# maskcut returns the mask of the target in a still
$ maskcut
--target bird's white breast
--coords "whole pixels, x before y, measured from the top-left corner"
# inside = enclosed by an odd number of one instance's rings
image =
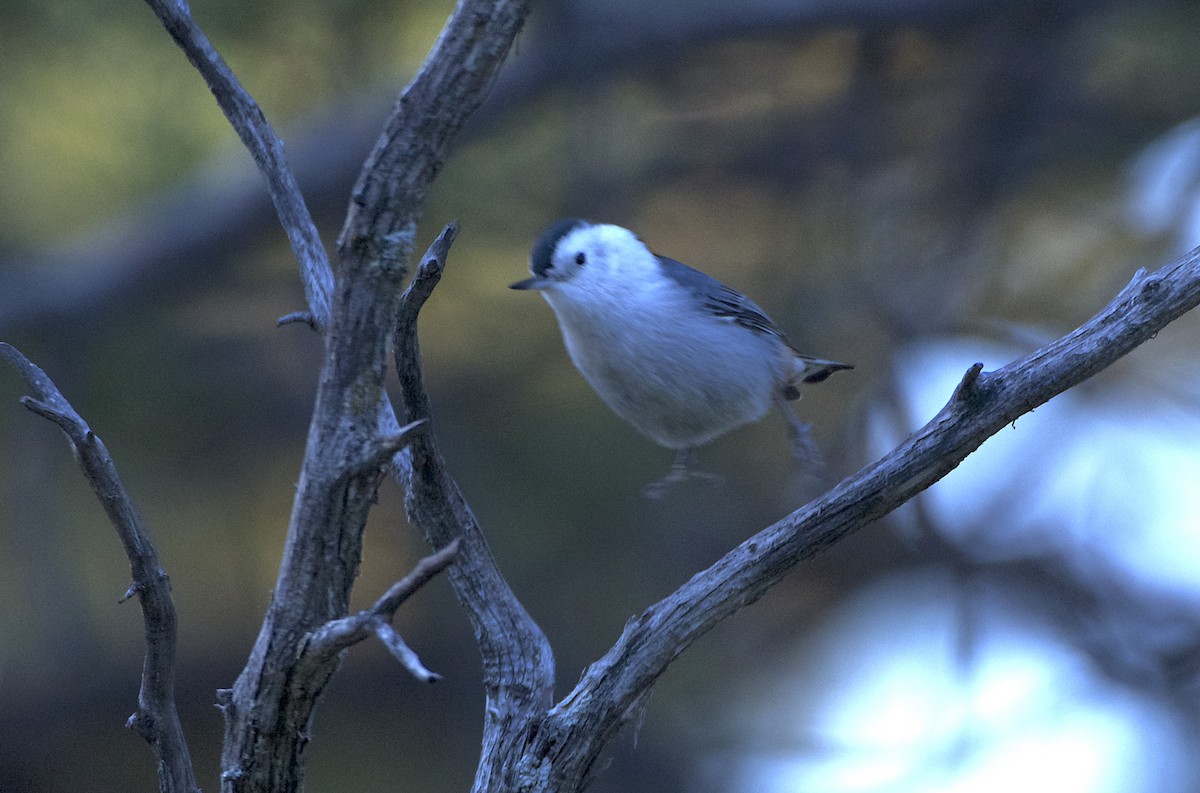
[[[673,282],[664,280],[614,294],[580,285],[576,290],[549,290],[543,293],[559,320],[571,360],[611,409],[647,436],[668,448],[685,448],[702,444],[736,427],[760,419],[772,404],[773,394],[782,375],[783,359],[778,339],[760,334],[708,313],[694,304],[694,296]]]

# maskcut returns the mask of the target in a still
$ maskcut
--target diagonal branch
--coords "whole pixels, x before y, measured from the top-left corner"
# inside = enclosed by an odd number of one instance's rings
[[[387,590],[371,608],[343,618],[330,621],[312,634],[300,660],[301,665],[326,663],[333,656],[373,635],[377,636],[400,662],[416,677],[424,682],[435,682],[441,677],[427,670],[389,624],[399,607],[414,593],[453,562],[458,553],[458,542],[452,542],[439,551],[421,560],[410,573]]]
[[[332,270],[308,208],[285,156],[283,143],[275,133],[255,101],[243,87],[191,16],[186,0],[146,0],[176,43],[203,78],[266,180],[271,198],[300,268],[313,323],[320,328],[326,328],[331,313],[330,298],[333,286]]]
[[[530,0],[459,0],[422,68],[398,98],[355,184],[338,247],[342,257],[375,257],[394,244],[397,235],[410,240],[421,217],[428,188],[439,173],[462,126],[484,100],[529,11]]]
[[[742,543],[722,559],[628,623],[616,645],[588,669],[574,690],[553,708],[527,753],[541,760],[544,784],[530,789],[545,791],[579,790],[595,760],[670,663],[696,639],[719,622],[759,598],[793,567],[888,513],[947,474],[992,435],[1060,393],[1089,378],[1152,337],[1171,322],[1200,303],[1200,248],[1150,275],[1141,270],[1105,309],[1068,335],[996,371],[984,373],[979,363],[969,368],[947,406],[887,456],[845,480],[829,492]]]
[[[168,578],[161,566],[142,519],[119,478],[115,465],[105,446],[42,370],[11,345],[0,342],[0,354],[18,370],[34,395],[21,398],[26,407],[58,425],[67,436],[80,466],[124,545],[131,567],[132,584],[124,599],[138,594],[145,628],[146,648],[137,709],[127,722],[151,745],[157,760],[160,790],[170,793],[198,793],[191,760],[176,710],[174,684],[176,640],[176,615]]]
[[[352,474],[361,474],[379,470],[390,464],[394,457],[410,443],[415,433],[425,430],[428,426],[425,420],[411,422],[392,433],[375,438],[362,452],[361,458],[347,473]]]

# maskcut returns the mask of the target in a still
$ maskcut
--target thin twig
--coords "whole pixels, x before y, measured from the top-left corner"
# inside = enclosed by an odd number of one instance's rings
[[[400,638],[391,627],[390,623],[399,607],[413,594],[454,561],[460,545],[455,541],[433,554],[422,559],[409,574],[389,588],[369,609],[329,622],[312,634],[300,662],[307,664],[343,651],[373,635],[377,636],[389,650],[415,677],[425,682],[434,682],[441,677],[427,670],[419,661],[416,655]]]
[[[276,323],[277,328],[290,324],[303,324],[315,331],[321,331],[311,311],[297,311],[279,317]]]
[[[370,610],[372,614],[390,621],[400,606],[413,594],[439,573],[456,560],[459,550],[459,542],[453,541],[442,549],[420,561],[408,575],[389,588],[375,603]]]
[[[176,710],[174,684],[176,640],[176,615],[168,578],[160,566],[156,552],[142,519],[119,477],[114,463],[105,446],[45,373],[11,345],[0,342],[0,354],[17,369],[34,395],[21,399],[27,408],[57,424],[68,437],[78,462],[123,543],[131,568],[132,583],[122,602],[136,594],[139,598],[143,618],[146,649],[137,709],[127,722],[151,745],[157,760],[160,790],[172,793],[192,793],[198,790],[189,753]]]
[[[417,420],[408,424],[396,431],[373,439],[372,443],[362,452],[360,459],[353,461],[347,471],[349,476],[360,476],[371,471],[376,471],[389,464],[394,457],[412,441],[415,433],[427,429],[428,424],[427,420]]]
[[[412,331],[418,314],[442,277],[450,247],[457,237],[459,230],[457,223],[452,221],[446,225],[423,256],[409,285],[403,294],[397,324],[397,333],[407,333]]]
[[[421,682],[432,683],[442,680],[441,675],[427,669],[416,654],[390,624],[380,620],[374,620],[372,624],[372,631],[393,657],[408,671]]]

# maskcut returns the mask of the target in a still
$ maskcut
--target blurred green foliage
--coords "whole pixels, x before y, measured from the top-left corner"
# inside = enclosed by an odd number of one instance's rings
[[[97,0],[85,3],[5,4],[2,39],[5,53],[0,72],[0,170],[6,186],[0,193],[0,248],[34,248],[97,223],[153,191],[186,179],[206,157],[237,148],[237,142],[198,75],[180,54],[148,8],[138,3]],[[434,2],[387,3],[376,0],[290,3],[220,0],[196,5],[194,13],[235,73],[276,125],[284,126],[327,102],[379,82],[397,83],[413,73],[439,31],[447,10]]]

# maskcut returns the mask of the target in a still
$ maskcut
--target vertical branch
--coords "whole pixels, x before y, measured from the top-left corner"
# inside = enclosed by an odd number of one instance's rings
[[[409,262],[426,195],[462,125],[482,102],[528,13],[530,0],[460,0],[420,72],[402,92],[356,184],[338,247],[340,263],[335,294],[330,305],[332,276],[278,141],[259,111],[191,19],[183,0],[147,0],[207,83],[267,179],[275,204],[300,262],[313,323],[327,332],[327,353],[283,561],[272,604],[249,661],[233,690],[223,695],[227,726],[222,782],[225,790],[290,790],[298,783],[312,704],[336,665],[303,680],[287,680],[308,633],[342,614],[358,564],[362,526],[377,480],[348,473],[359,470],[366,428],[379,438],[394,435],[399,424],[382,391],[382,366],[376,355],[386,344],[386,332],[396,327],[392,290]],[[554,668],[547,641],[502,578],[464,499],[446,472],[429,434],[421,433],[419,454],[395,454],[391,467],[408,491],[409,515],[436,548],[460,539],[459,561],[450,571],[455,591],[471,615],[483,657],[489,701],[488,726],[476,790],[496,789],[506,756],[549,704]],[[429,415],[420,384],[414,324],[420,301],[410,300],[396,350],[406,388],[406,413]],[[439,268],[453,231],[440,237]]]
[[[174,684],[176,640],[176,615],[168,578],[161,566],[142,519],[119,478],[115,465],[104,445],[44,372],[11,345],[0,342],[0,354],[18,370],[34,395],[22,398],[22,403],[33,412],[57,424],[69,438],[77,461],[123,543],[131,568],[132,583],[123,601],[136,595],[140,602],[145,632],[146,648],[137,709],[127,722],[150,744],[156,756],[160,790],[170,793],[198,793],[191,760],[176,710]]]
[[[450,580],[473,625],[483,661],[486,702],[483,746],[473,790],[477,792],[517,790],[524,742],[534,733],[552,701],[555,663],[549,643],[502,576],[490,552],[479,525],[445,465],[431,433],[423,433],[410,445],[411,465],[402,471],[406,479],[406,512],[435,548],[456,541],[461,548],[457,563],[449,572]],[[419,311],[440,279],[444,267],[445,254],[457,230],[453,225],[447,227],[421,262],[402,302],[396,337],[395,356],[407,421],[430,419],[429,403],[423,387],[416,324]]]
[[[389,455],[380,450],[395,451],[389,442],[399,434],[379,432],[378,421],[390,348],[390,329],[394,324],[404,269],[397,258],[383,255],[377,259],[345,262],[338,276],[326,338],[326,349],[304,458],[276,586],[255,646],[232,690],[221,694],[227,729],[222,760],[222,789],[226,791],[296,791],[302,788],[310,723],[320,694],[340,663],[341,653],[326,656],[316,663],[299,664],[312,634],[331,621],[346,616],[352,587],[361,561],[363,530]]]
[[[422,211],[428,187],[436,177],[458,132],[486,95],[529,10],[529,0],[460,0],[421,70],[402,93],[358,179],[338,245],[343,260],[375,258],[398,238],[411,240]],[[408,454],[397,456],[392,469],[405,487],[407,516],[435,548],[456,540],[461,544],[458,560],[448,573],[457,596],[470,616],[482,657],[487,700],[482,752],[473,789],[478,792],[515,789],[522,743],[535,731],[551,700],[554,677],[553,656],[545,636],[520,603],[498,569],[473,514],[438,453],[432,431],[417,436]],[[420,308],[440,276],[456,228],[449,226],[431,247],[404,298],[395,340],[395,358],[402,389],[404,422],[431,418],[422,384],[415,322]]]

